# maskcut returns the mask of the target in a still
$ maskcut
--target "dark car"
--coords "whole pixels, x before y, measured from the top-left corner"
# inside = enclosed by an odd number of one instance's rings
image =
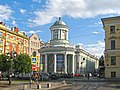
[[[55,73],[54,73],[50,75],[51,80],[55,80],[59,78],[59,74]]]
[[[38,78],[42,81],[45,81],[50,79],[50,75],[47,73],[43,73],[39,75],[41,76]]]

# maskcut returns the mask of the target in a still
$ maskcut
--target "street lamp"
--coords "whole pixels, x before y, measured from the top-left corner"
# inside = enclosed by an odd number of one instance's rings
[[[16,58],[16,52],[14,50],[10,53],[8,53],[8,57],[10,58],[10,66],[11,64],[10,69],[8,76],[9,85],[11,85],[11,78],[13,75],[12,70],[13,60],[15,56]]]

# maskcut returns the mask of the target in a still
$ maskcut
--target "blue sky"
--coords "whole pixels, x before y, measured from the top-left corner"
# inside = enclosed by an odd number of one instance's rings
[[[120,10],[119,6],[120,6],[119,0],[110,0],[110,2],[107,1],[109,0],[0,0],[0,21],[4,22],[7,25],[5,26],[13,27],[15,26],[19,28],[19,31],[24,31],[29,37],[31,34],[32,33],[37,33],[39,37],[42,41],[47,42],[49,39],[50,41],[50,31],[49,29],[52,24],[57,20],[58,20],[58,17],[62,17],[62,19],[69,27],[69,40],[71,44],[80,45],[81,45],[90,53],[94,55],[99,57],[103,54],[104,50],[104,32],[102,24],[101,19],[102,18],[117,16],[120,14]]]

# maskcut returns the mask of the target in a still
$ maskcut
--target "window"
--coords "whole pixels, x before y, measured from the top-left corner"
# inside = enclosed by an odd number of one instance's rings
[[[34,37],[34,40],[37,40],[37,37]]]
[[[62,39],[65,39],[66,41],[66,31],[62,31]]]
[[[0,32],[0,38],[2,36],[2,32]]]
[[[111,49],[115,49],[115,40],[111,40]]]
[[[0,44],[4,45],[3,44],[3,40],[0,40]]]
[[[114,34],[115,32],[115,26],[110,26],[110,34]]]
[[[22,49],[22,45],[20,45],[20,49]]]
[[[0,48],[0,53],[2,53],[2,48]]]
[[[12,47],[15,48],[16,46],[15,42],[14,44],[13,42]]]
[[[31,40],[31,46],[33,46],[33,42]]]
[[[58,30],[54,30],[54,36],[53,34],[54,38],[52,39],[58,39]]]
[[[116,65],[116,56],[111,56],[111,65]]]
[[[82,59],[85,60],[85,58]]]
[[[8,34],[7,33],[7,38],[10,39],[10,35]]]
[[[16,40],[16,37],[14,35],[13,40]]]
[[[24,51],[26,51],[26,46],[24,46]]]
[[[10,46],[10,43],[8,42],[6,42],[6,46]]]
[[[116,77],[116,72],[111,72],[111,77]]]
[[[6,49],[6,53],[9,53],[9,49]]]
[[[25,46],[27,43],[26,39],[24,42]]]

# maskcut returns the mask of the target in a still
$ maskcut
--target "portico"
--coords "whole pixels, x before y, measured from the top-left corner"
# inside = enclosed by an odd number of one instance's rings
[[[74,73],[74,54],[70,53],[65,53],[67,52],[63,53],[56,52],[54,53],[47,53],[41,54],[41,58],[44,70],[43,68],[43,71],[47,72],[62,73]]]

